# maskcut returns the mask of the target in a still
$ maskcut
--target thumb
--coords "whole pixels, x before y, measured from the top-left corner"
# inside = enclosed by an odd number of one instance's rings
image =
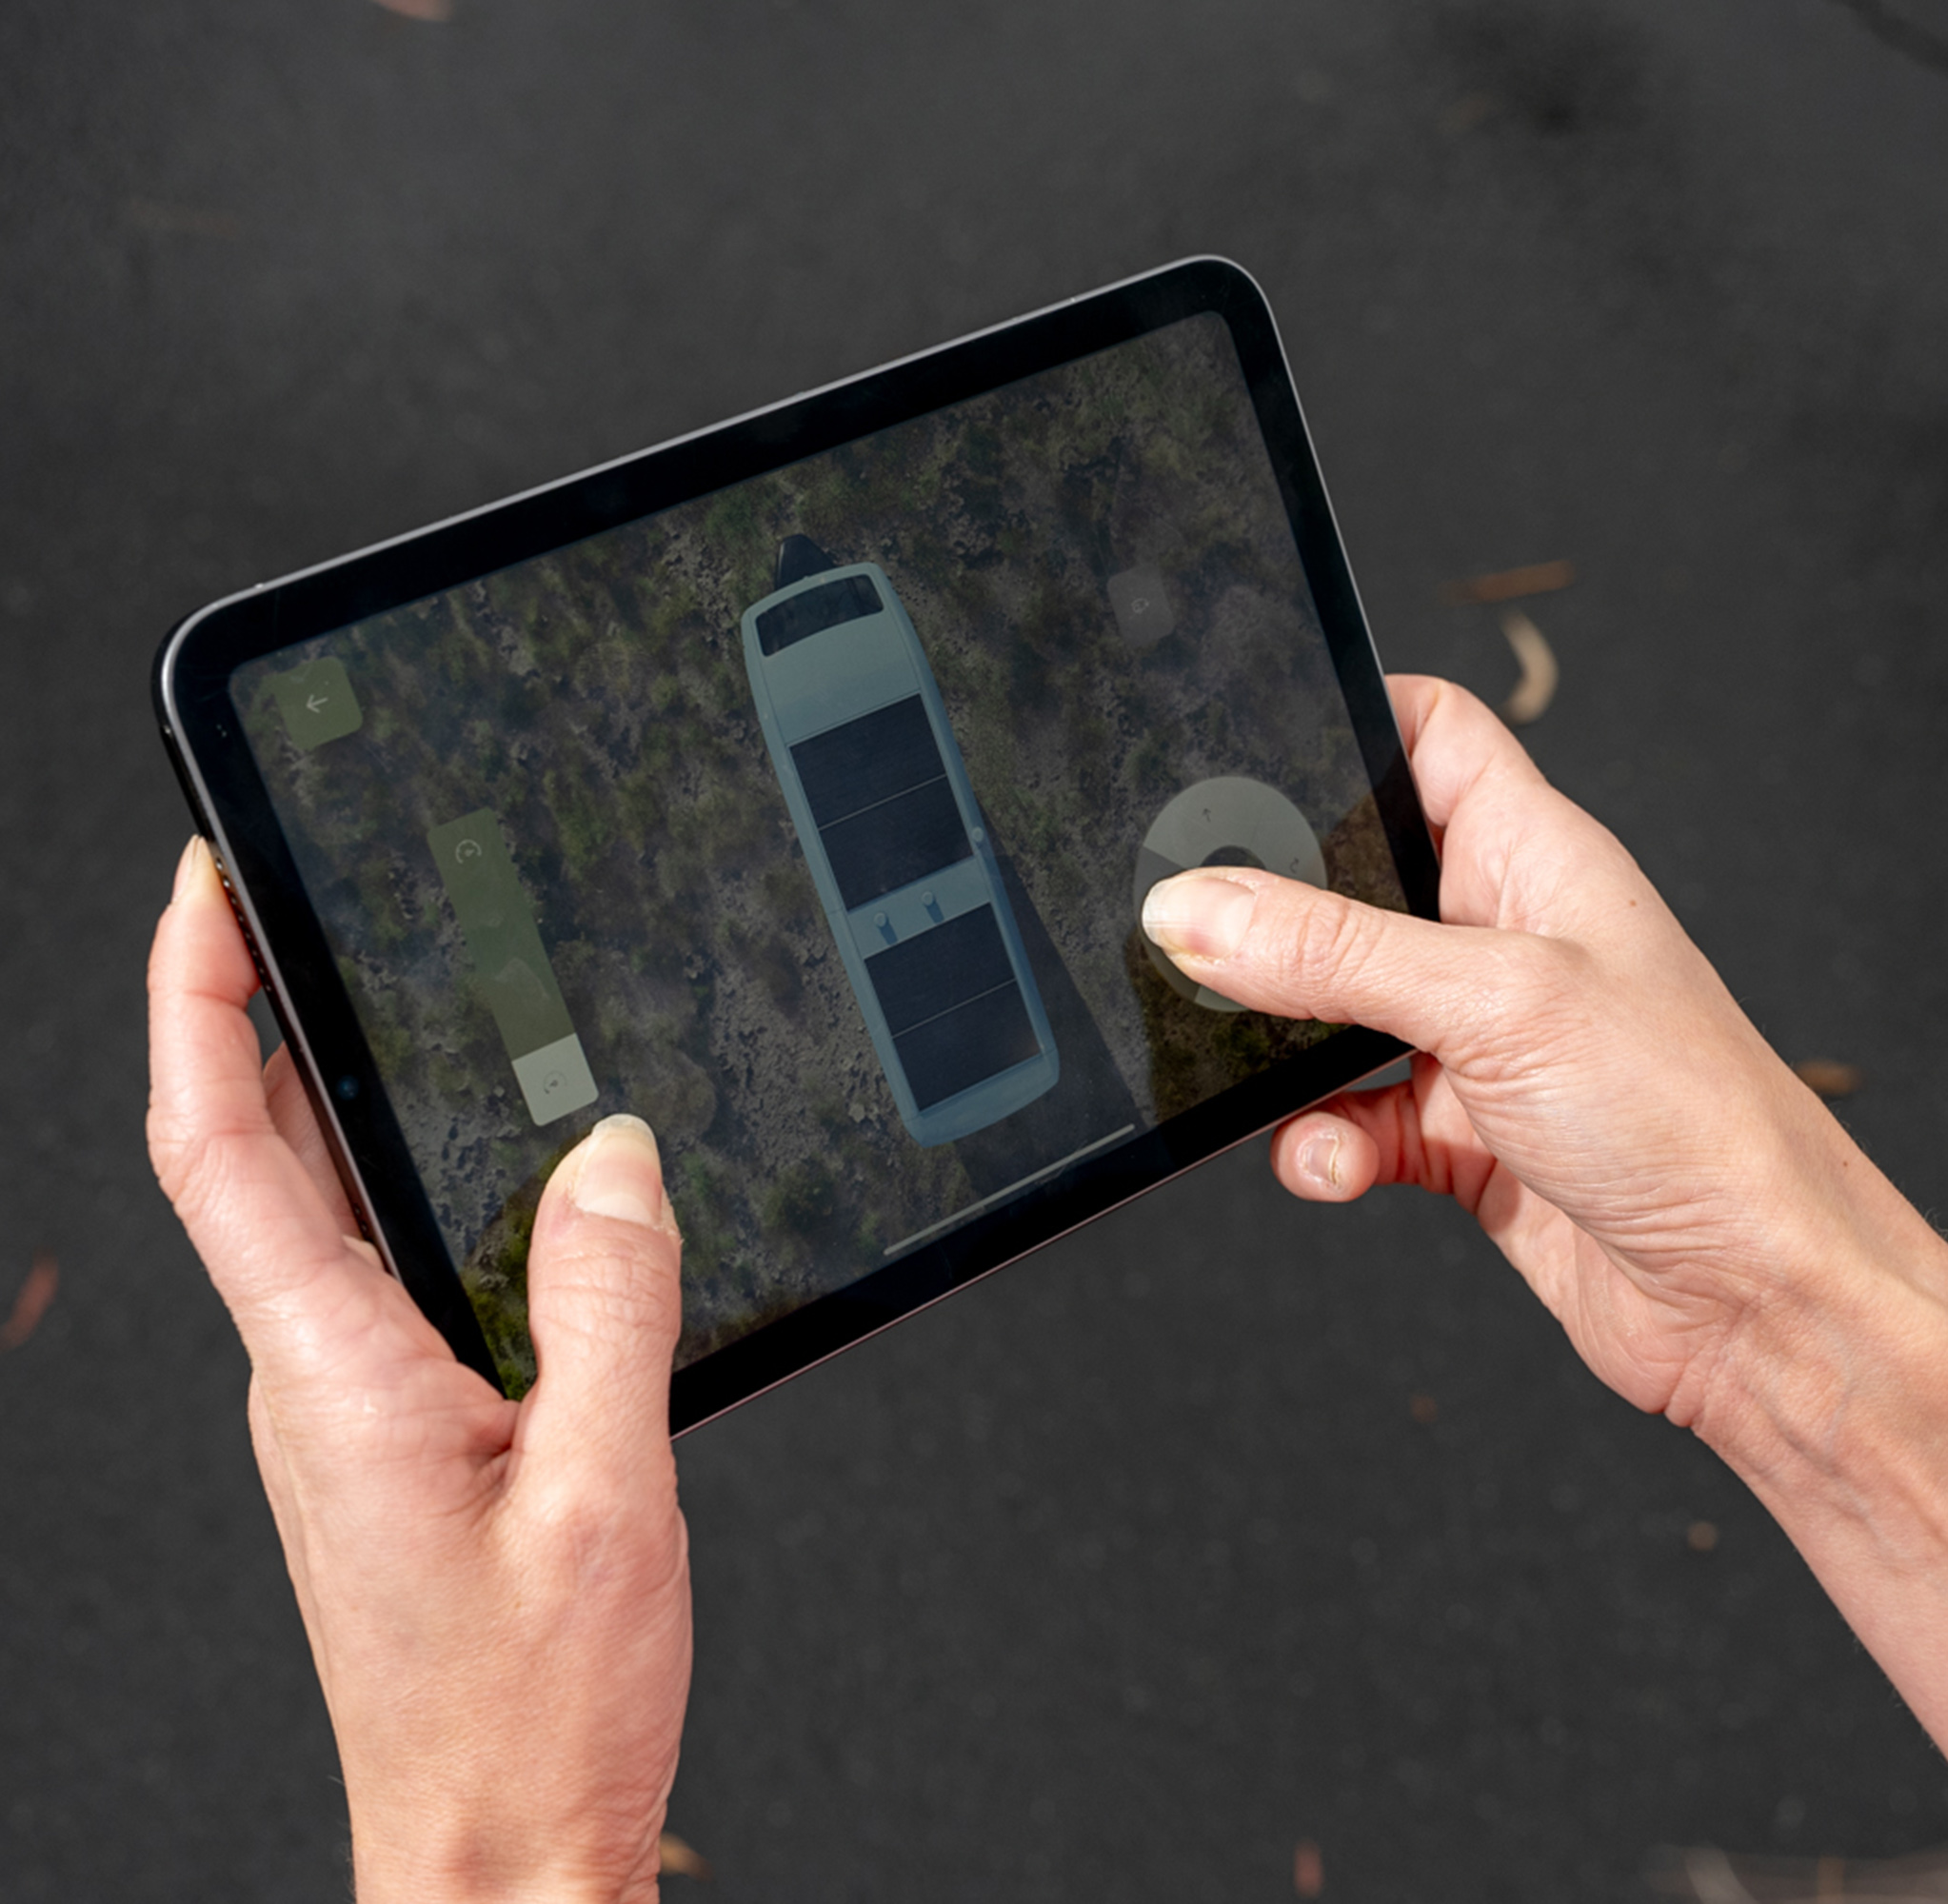
[[[1142,924],[1151,939],[1200,984],[1238,1003],[1280,1016],[1353,1022],[1390,1034],[1454,1065],[1466,1063],[1472,1033],[1517,1022],[1549,982],[1541,966],[1560,948],[1531,934],[1438,922],[1381,908],[1254,868],[1194,869],[1159,883],[1144,900]]]
[[[528,1317],[539,1374],[523,1410],[522,1445],[549,1473],[608,1469],[607,1479],[628,1493],[668,1471],[668,1382],[681,1322],[680,1234],[666,1197],[657,1144],[647,1125],[632,1116],[612,1116],[601,1121],[554,1172],[538,1209],[528,1261]]]

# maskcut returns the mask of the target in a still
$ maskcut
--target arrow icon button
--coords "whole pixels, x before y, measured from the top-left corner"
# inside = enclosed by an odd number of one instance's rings
[[[325,654],[294,669],[270,675],[268,682],[288,739],[302,752],[355,733],[363,725],[363,715],[350,684],[344,663],[336,657]]]

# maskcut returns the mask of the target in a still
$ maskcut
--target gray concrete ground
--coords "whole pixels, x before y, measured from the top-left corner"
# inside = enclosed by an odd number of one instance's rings
[[[1491,611],[1441,605],[1447,578],[1568,556],[1577,585],[1533,605],[1564,673],[1532,744],[1558,782],[1621,830],[1780,1050],[1860,1066],[1847,1120],[1924,1206],[1947,1195],[1940,722],[1948,682],[1948,10],[1939,0],[1204,0],[514,5],[455,0],[447,23],[407,21],[367,0],[12,1],[0,15],[0,793],[6,874],[2,1309],[40,1248],[59,1261],[60,1291],[30,1340],[0,1357],[0,1895],[11,1900],[332,1899],[346,1891],[333,1752],[244,1436],[242,1356],[144,1165],[141,960],[187,822],[149,726],[148,659],[171,619],[217,593],[1184,252],[1224,250],[1259,273],[1280,314],[1385,657],[1501,694],[1514,673]],[[1706,1451],[1598,1390],[1494,1254],[1446,1207],[1413,1195],[1326,1213],[1284,1201],[1253,1146],[687,1441],[700,1653],[675,1827],[711,1856],[730,1900],[1290,1897],[1296,1843],[1317,1842],[1330,1897],[1626,1898],[1655,1841],[1884,1855],[1948,1837],[1948,1773],[1760,1511]]]

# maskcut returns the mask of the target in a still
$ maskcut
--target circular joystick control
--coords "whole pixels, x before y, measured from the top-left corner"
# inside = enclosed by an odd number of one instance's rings
[[[1275,787],[1242,777],[1221,777],[1200,782],[1172,798],[1151,825],[1137,857],[1132,900],[1139,917],[1150,888],[1166,877],[1200,866],[1255,866],[1322,886],[1326,880],[1323,856],[1313,828],[1297,807]],[[1144,943],[1153,963],[1173,989],[1204,1008],[1232,1013],[1244,1008],[1185,976],[1144,934]]]

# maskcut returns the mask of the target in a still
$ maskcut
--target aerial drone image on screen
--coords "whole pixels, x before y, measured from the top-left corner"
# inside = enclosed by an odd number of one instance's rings
[[[543,1182],[558,1158],[602,1115],[632,1109],[653,1123],[686,1239],[682,1365],[1264,1067],[1329,1029],[1267,1020],[1190,985],[1143,939],[1141,892],[1176,864],[1232,862],[1301,873],[1379,903],[1404,902],[1239,363],[1222,320],[1201,317],[401,607],[241,667],[231,685],[271,799],[503,1378],[519,1394],[535,1371],[526,1325],[526,1244]],[[896,635],[840,648],[778,692],[800,726],[766,743],[762,643],[747,617],[824,587],[865,636],[904,617],[905,686],[872,688]],[[358,722],[343,731],[304,728],[303,669],[340,666]]]

